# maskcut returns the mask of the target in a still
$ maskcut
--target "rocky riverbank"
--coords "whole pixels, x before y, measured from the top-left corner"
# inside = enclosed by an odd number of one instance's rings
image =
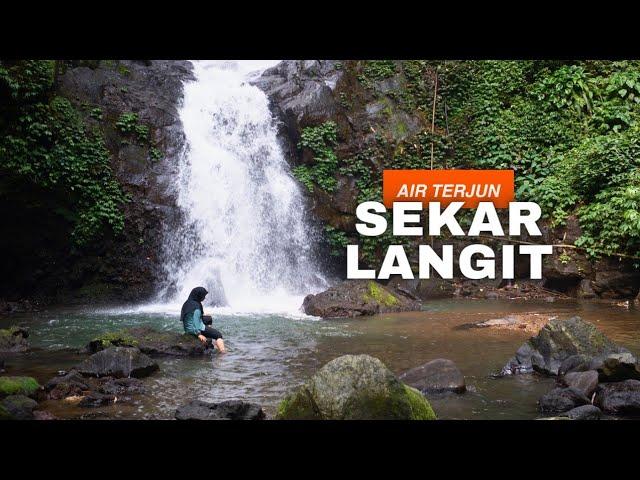
[[[566,320],[555,319],[550,322],[518,349],[515,356],[505,366],[501,372],[505,375],[533,373],[556,377],[558,386],[540,398],[538,405],[541,413],[576,419],[597,419],[603,414],[636,417],[640,415],[640,366],[637,358],[626,349],[614,343],[594,326],[577,316]]]

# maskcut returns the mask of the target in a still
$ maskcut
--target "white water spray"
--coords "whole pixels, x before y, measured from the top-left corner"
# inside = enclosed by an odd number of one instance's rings
[[[298,185],[291,176],[276,136],[276,130],[265,93],[247,82],[277,61],[199,61],[194,63],[195,80],[184,85],[184,102],[180,112],[186,138],[186,147],[179,164],[179,175],[177,181],[177,201],[184,214],[184,222],[168,232],[165,243],[167,258],[165,263],[168,285],[163,296],[173,287],[170,303],[181,304],[194,286],[203,285],[211,292],[207,299],[226,305],[225,310],[232,312],[298,312],[305,294],[317,291],[326,285],[313,260],[314,236],[306,222],[304,201]]]

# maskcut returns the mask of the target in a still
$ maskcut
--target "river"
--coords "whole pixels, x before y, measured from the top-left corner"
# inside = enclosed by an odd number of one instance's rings
[[[229,349],[229,354],[203,358],[181,358],[159,359],[161,371],[145,380],[149,393],[135,399],[133,404],[121,404],[90,410],[74,407],[62,402],[48,401],[43,407],[64,418],[125,418],[129,419],[172,418],[176,407],[193,399],[212,401],[239,399],[260,403],[269,415],[273,415],[279,401],[289,390],[303,381],[329,360],[344,354],[366,353],[380,358],[395,374],[435,358],[448,358],[456,362],[465,376],[469,391],[461,395],[431,396],[430,400],[440,419],[532,419],[538,417],[536,400],[553,386],[553,379],[531,375],[497,378],[492,377],[531,334],[519,331],[484,329],[455,329],[459,325],[502,317],[518,313],[538,314],[546,317],[579,315],[595,324],[611,338],[636,354],[640,354],[640,310],[608,304],[570,301],[550,303],[526,301],[443,300],[429,302],[422,312],[388,314],[365,318],[334,320],[322,320],[301,315],[245,314],[215,313],[215,325],[224,333]],[[53,309],[33,314],[17,314],[0,320],[0,328],[22,322],[30,327],[33,353],[8,358],[9,372],[31,375],[43,383],[59,370],[69,368],[85,357],[70,350],[84,345],[97,334],[130,326],[151,325],[157,328],[180,331],[181,325],[175,312],[156,313],[131,309],[97,311],[91,308]]]

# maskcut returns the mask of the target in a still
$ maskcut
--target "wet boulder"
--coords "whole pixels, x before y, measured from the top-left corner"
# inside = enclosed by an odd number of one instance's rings
[[[136,394],[146,394],[146,389],[142,381],[137,378],[110,378],[106,377],[100,384],[97,389],[99,393],[118,396]]]
[[[558,375],[562,376],[572,372],[583,372],[596,369],[599,363],[589,356],[581,354],[576,355],[572,355],[563,360],[558,370]]]
[[[46,382],[44,387],[48,397],[53,400],[60,400],[72,396],[77,396],[90,389],[90,387],[84,378],[77,371],[73,370],[65,374],[55,377]]]
[[[42,420],[46,421],[59,420],[59,418],[57,417],[52,413],[48,411],[42,410],[35,410],[37,411],[33,411],[33,419],[36,420]]]
[[[105,394],[98,392],[92,392],[87,395],[82,397],[78,404],[79,407],[86,408],[96,408],[108,405],[115,403],[117,399],[115,395],[109,394]]]
[[[432,420],[436,417],[429,403],[419,391],[403,383],[379,360],[367,355],[345,355],[330,361],[303,385],[297,388],[280,403],[278,410],[278,419],[303,420]]]
[[[162,331],[147,327],[134,327],[104,334],[93,339],[86,347],[86,351],[94,353],[113,346],[138,348],[143,354],[154,356],[201,356],[207,352],[207,347],[193,336],[171,331]]]
[[[302,308],[306,314],[325,318],[340,317],[350,317],[365,316],[383,313],[420,310],[420,303],[398,291],[394,291],[374,281],[361,281],[347,280],[320,293],[307,295],[304,300]]]
[[[585,396],[583,392],[570,386],[569,388],[556,388],[541,397],[539,401],[539,408],[542,413],[549,414],[556,414],[566,412],[580,406],[590,404],[589,399]]]
[[[34,417],[33,411],[37,406],[37,402],[31,398],[24,395],[10,395],[0,401],[0,419],[17,420],[32,420]]]
[[[0,353],[21,353],[26,352],[29,348],[29,340],[28,342],[29,333],[27,328],[17,326],[13,326],[6,329],[0,329]]]
[[[76,368],[79,373],[85,376],[94,377],[102,377],[109,376],[117,378],[128,377],[142,378],[150,375],[159,369],[158,364],[138,349],[129,347],[110,347],[92,355],[78,366]]]
[[[264,420],[266,417],[264,412],[259,405],[247,402],[234,400],[217,403],[210,403],[198,400],[194,400],[178,408],[175,413],[176,420]]]
[[[597,359],[596,367],[599,374],[599,378],[601,382],[617,382],[629,379],[633,379],[640,380],[640,370],[639,370],[636,357],[629,352],[608,354],[605,358]]]
[[[571,409],[562,415],[574,420],[599,420],[602,416],[602,411],[597,407],[593,405],[585,405]]]
[[[42,388],[34,378],[23,376],[2,376],[0,379],[0,398],[15,395],[21,395],[29,397],[34,397],[38,395]]]
[[[574,388],[580,391],[590,399],[598,385],[598,380],[599,376],[597,371],[593,370],[590,370],[585,372],[571,372],[562,377],[562,384],[568,387]]]
[[[628,353],[628,350],[616,344],[607,337],[592,324],[583,320],[579,317],[573,317],[566,320],[552,319],[540,330],[536,336],[532,337],[519,348],[515,355],[505,366],[502,371],[505,374],[537,372],[549,375],[557,375],[563,362],[570,357],[576,355],[583,355],[588,358],[593,359],[604,358],[611,354]]]
[[[453,361],[446,359],[436,359],[407,371],[400,375],[399,379],[403,382],[419,390],[424,393],[444,393],[448,392],[459,393],[464,393],[466,390],[465,380],[462,373]]]
[[[640,380],[630,379],[621,382],[605,383],[599,385],[593,403],[607,413],[615,415],[619,415],[640,416]]]

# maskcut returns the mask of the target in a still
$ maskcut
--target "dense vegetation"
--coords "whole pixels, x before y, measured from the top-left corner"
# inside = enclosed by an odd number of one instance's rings
[[[55,85],[60,66],[56,61],[34,61],[0,62],[0,169],[2,176],[0,196],[10,198],[20,197],[25,207],[31,203],[45,203],[47,214],[59,216],[63,222],[71,224],[72,244],[82,247],[101,235],[108,229],[116,233],[123,231],[124,223],[122,205],[126,198],[112,172],[109,157],[100,129],[90,127],[84,122],[80,113],[67,99],[57,95]],[[93,117],[100,117],[102,113],[98,109],[89,113]],[[40,198],[29,195],[33,192],[45,192]]]
[[[517,199],[538,201],[552,226],[562,225],[570,214],[578,216],[583,233],[575,244],[593,257],[617,253],[636,257],[640,243],[640,61],[583,61],[577,62],[545,61],[454,61],[439,62],[417,61],[369,61],[355,62],[356,78],[372,96],[393,99],[400,109],[423,117],[430,126],[434,99],[434,78],[438,76],[439,86],[437,94],[434,135],[429,127],[411,138],[403,139],[403,125],[389,115],[389,132],[376,132],[376,141],[354,155],[324,164],[322,174],[331,166],[331,173],[356,177],[360,201],[380,198],[382,168],[430,168],[432,142],[435,168],[456,168],[515,169]],[[366,259],[392,239],[357,239],[363,244]],[[329,226],[327,237],[337,253],[347,241],[345,233]],[[390,91],[376,89],[376,82],[396,76],[400,88]],[[346,109],[352,108],[352,100],[344,91],[340,96],[340,105]],[[314,183],[322,187],[314,175],[307,175],[306,184],[312,189]],[[304,167],[305,172],[319,168],[313,165]],[[312,127],[304,133],[317,132],[320,127]],[[320,158],[329,158],[325,151]]]

